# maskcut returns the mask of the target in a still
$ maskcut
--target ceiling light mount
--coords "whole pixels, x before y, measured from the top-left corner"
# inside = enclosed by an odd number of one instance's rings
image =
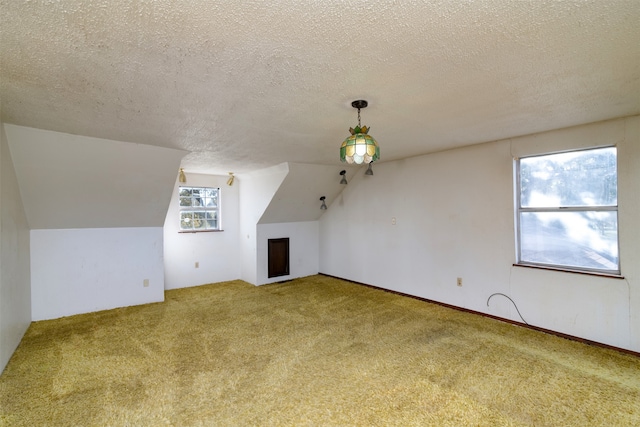
[[[352,107],[357,109],[359,110],[367,107],[368,106],[368,102],[365,100],[356,100],[351,103]]]
[[[358,125],[354,128],[349,129],[351,136],[347,137],[343,142],[340,149],[340,155],[341,161],[350,164],[356,163],[357,164],[370,163],[375,160],[379,159],[380,153],[379,146],[373,137],[368,135],[369,127],[361,125],[360,109],[368,107],[368,102],[365,100],[355,100],[350,104],[358,110]]]

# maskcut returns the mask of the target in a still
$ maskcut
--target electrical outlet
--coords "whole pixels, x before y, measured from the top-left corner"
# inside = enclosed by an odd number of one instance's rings
[[[457,279],[457,286],[461,287],[462,285],[462,279],[463,278],[459,277]]]
[[[144,279],[143,282],[143,287],[149,287],[149,279]]]
[[[195,262],[195,268],[199,268],[199,262]]]

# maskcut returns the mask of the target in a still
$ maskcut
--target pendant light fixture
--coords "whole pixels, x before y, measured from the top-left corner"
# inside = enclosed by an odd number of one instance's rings
[[[323,196],[319,199],[322,203],[320,207],[321,210],[327,210],[327,206],[325,202],[326,197],[324,196]]]
[[[366,171],[365,170],[365,175],[371,176],[373,175],[372,164],[374,162],[370,162]]]
[[[346,170],[343,170],[340,172],[341,178],[340,184],[347,185],[348,183],[346,179]]]
[[[186,183],[187,181],[186,176],[183,170],[183,168],[180,168],[179,171],[179,182],[182,183]]]
[[[375,160],[379,159],[380,152],[378,144],[372,136],[368,135],[369,128],[361,125],[360,109],[368,107],[368,102],[365,100],[357,100],[352,102],[351,106],[358,109],[358,125],[354,128],[349,129],[351,136],[347,137],[343,142],[340,149],[340,155],[341,161],[350,164],[357,164],[370,163]]]

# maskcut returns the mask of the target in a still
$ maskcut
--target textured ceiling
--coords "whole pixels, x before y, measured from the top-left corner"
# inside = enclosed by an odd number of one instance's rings
[[[245,172],[284,162],[338,164],[338,146],[358,120],[350,102],[363,97],[371,103],[362,113],[363,121],[381,145],[381,161],[493,140],[640,113],[640,0],[487,1],[299,0],[267,1],[84,0],[34,1],[0,0],[0,94],[2,122],[88,136],[188,150],[182,164],[187,171],[205,173]]]

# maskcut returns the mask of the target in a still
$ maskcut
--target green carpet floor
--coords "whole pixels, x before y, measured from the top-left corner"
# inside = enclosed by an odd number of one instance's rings
[[[0,424],[8,426],[554,426],[640,426],[640,358],[611,350],[594,347],[467,313],[324,276],[313,276],[284,283],[255,287],[239,281],[168,291],[164,302],[33,323],[0,378]]]

